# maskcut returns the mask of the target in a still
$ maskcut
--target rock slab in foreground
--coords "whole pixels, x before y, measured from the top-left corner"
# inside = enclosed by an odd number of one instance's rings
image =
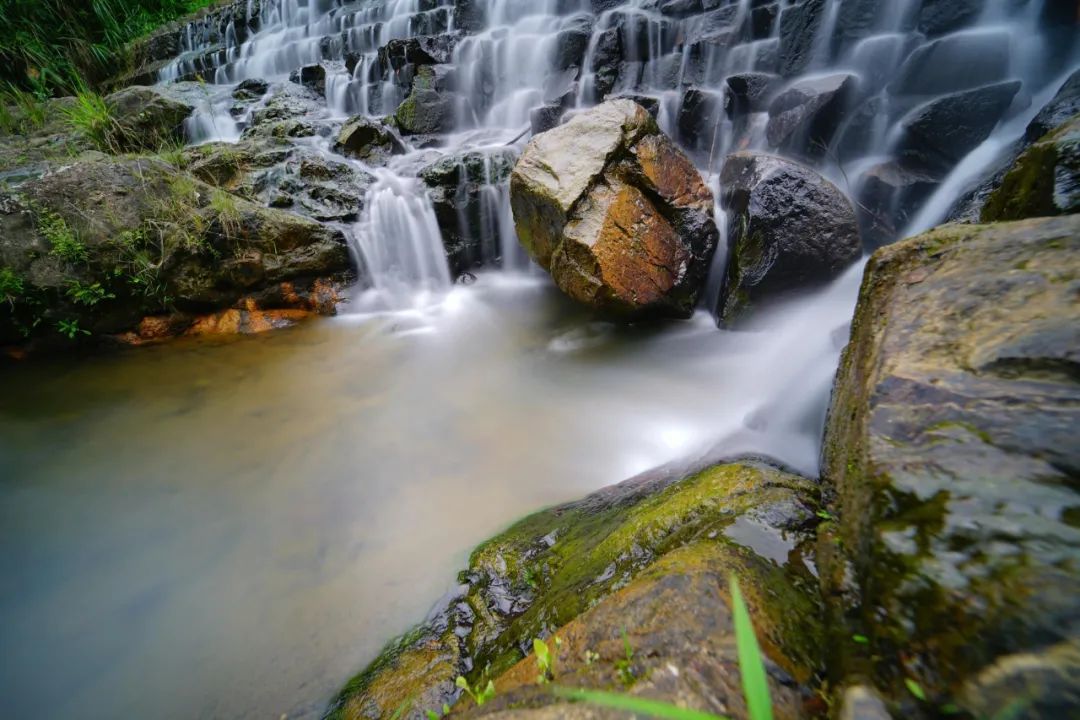
[[[851,338],[838,371],[824,445],[824,476],[838,494],[841,543],[823,567],[834,600],[853,590],[862,598],[843,607],[850,625],[844,633],[868,636],[866,647],[845,642],[847,675],[869,675],[900,704],[902,718],[919,714],[903,678],[916,681],[934,705],[952,701],[976,717],[994,717],[1004,706],[1016,707],[1024,718],[1072,717],[1080,703],[1080,445],[1077,441],[1080,410],[1080,215],[982,226],[949,225],[877,251],[867,266]],[[856,588],[838,579],[848,573]]]
[[[691,315],[719,237],[712,214],[713,199],[693,165],[660,129],[647,110],[626,99],[610,101],[572,118],[569,122],[531,139],[511,174],[511,202],[520,241],[534,260],[550,272],[559,288],[577,301],[614,315],[629,318],[656,315],[683,317]]]
[[[862,250],[856,216],[850,202],[838,188],[809,167],[778,157],[750,152],[739,152],[728,157],[721,172],[722,203],[728,213],[729,258],[717,313],[720,322],[728,325],[753,306],[791,291],[815,286],[834,278],[861,256]]]
[[[521,718],[605,717],[605,711],[565,703],[537,683],[531,639],[558,635],[556,681],[562,685],[610,689],[745,719],[728,594],[728,576],[737,573],[766,656],[770,687],[779,719],[801,717],[801,697],[821,667],[821,630],[817,583],[803,559],[817,521],[814,483],[754,459],[714,466],[681,479],[675,472],[646,475],[600,491],[584,499],[529,516],[473,551],[461,592],[427,622],[388,646],[375,662],[346,686],[326,717],[336,720],[389,717],[404,703],[411,703],[403,718],[425,718],[425,711],[457,702],[455,713]],[[491,703],[476,709],[453,685],[458,674],[481,686],[492,678],[498,694]],[[620,670],[626,655],[621,635],[624,627],[634,650],[632,663]]]

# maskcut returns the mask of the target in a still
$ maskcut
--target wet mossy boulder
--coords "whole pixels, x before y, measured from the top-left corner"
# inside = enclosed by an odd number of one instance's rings
[[[795,291],[818,286],[836,277],[861,256],[862,246],[855,213],[850,202],[838,188],[811,168],[786,159],[747,151],[729,155],[721,171],[722,204],[728,211],[729,248],[725,279],[717,309],[717,317],[722,324],[730,325],[753,307]]]
[[[380,123],[365,116],[356,116],[347,121],[341,128],[334,148],[343,154],[371,163],[384,163],[390,156],[404,154],[406,150],[404,145],[391,129]]]
[[[387,647],[381,656],[343,690],[328,716],[341,719],[385,717],[413,697],[453,704],[460,695],[453,682],[459,674],[482,686],[490,679],[507,698],[491,708],[507,710],[519,702],[547,706],[556,701],[528,686],[529,669],[514,668],[531,651],[533,639],[558,634],[566,639],[557,663],[571,683],[594,687],[621,687],[616,661],[625,657],[620,631],[625,626],[638,657],[625,679],[645,696],[684,701],[706,709],[718,709],[717,702],[730,702],[729,709],[739,709],[737,665],[731,647],[731,621],[726,598],[728,575],[734,571],[748,596],[782,708],[791,708],[821,668],[821,629],[816,580],[802,558],[817,517],[815,484],[760,460],[749,459],[710,467],[682,479],[679,471],[648,474],[601,491],[582,500],[532,515],[476,549],[460,579],[462,589],[423,625]],[[706,697],[670,674],[669,665],[716,679],[716,695]],[[418,718],[440,705],[413,705],[405,717]],[[599,654],[593,663],[585,662],[584,649]],[[554,718],[567,708],[547,711]]]
[[[646,110],[630,100],[618,98],[575,116],[567,123],[532,138],[511,174],[511,202],[519,239],[532,258],[550,273],[557,286],[573,299],[613,316],[629,319],[659,315],[686,317],[692,313],[719,236],[713,218],[713,199],[695,167],[664,133]]]
[[[1059,215],[1080,212],[1080,115],[1076,115],[1027,149],[1016,161],[1012,169],[1005,174],[1000,185],[989,197],[981,212],[981,222],[990,222]]]
[[[6,301],[0,311],[0,344],[21,344],[28,341],[90,341],[129,332],[137,342],[143,329],[152,335],[180,333],[200,315],[232,308],[252,310],[282,309],[333,312],[333,303],[322,290],[352,273],[344,236],[338,231],[296,215],[259,206],[205,184],[159,160],[139,157],[112,159],[101,157],[68,163],[0,195],[0,269]],[[143,318],[154,315],[177,315],[176,321],[156,322],[144,328]]]
[[[839,525],[819,556],[833,615],[842,676],[870,677],[894,703],[896,716],[917,717],[921,706],[904,685],[914,681],[934,708],[952,702],[975,717],[990,717],[1009,706],[1025,718],[1067,717],[1080,696],[1077,647],[1080,640],[1080,491],[1080,445],[1075,440],[1080,421],[1080,284],[1080,215],[979,226],[949,225],[876,251],[867,266],[851,334],[838,371],[824,442],[823,478],[835,493]],[[867,644],[851,643],[852,633],[867,637]]]

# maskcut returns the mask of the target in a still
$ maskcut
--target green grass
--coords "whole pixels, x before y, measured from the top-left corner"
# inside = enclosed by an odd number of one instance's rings
[[[114,138],[118,125],[107,102],[100,94],[84,89],[76,93],[74,105],[64,108],[63,113],[70,127],[87,138],[101,151],[115,153],[117,149],[114,142]]]
[[[0,301],[6,302],[13,305],[17,299],[21,296],[24,291],[24,284],[22,279],[13,269],[6,267],[0,268]]]
[[[83,80],[94,83],[107,77],[126,65],[126,47],[129,42],[151,32],[161,25],[212,4],[212,0],[19,0],[4,0],[0,12],[0,85],[8,84],[42,98],[76,92]]]

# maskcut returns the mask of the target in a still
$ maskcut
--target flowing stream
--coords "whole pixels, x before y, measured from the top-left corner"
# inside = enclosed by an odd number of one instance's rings
[[[568,92],[576,109],[596,103],[601,85],[654,98],[661,127],[677,136],[684,87],[691,83],[715,93],[732,72],[770,69],[781,41],[779,16],[748,0],[724,4],[726,16],[669,17],[651,1],[489,0],[485,16],[451,52],[457,87],[454,130],[441,135],[438,149],[413,147],[384,168],[348,161],[374,176],[359,219],[345,227],[371,280],[337,316],[268,335],[228,340],[188,340],[91,359],[42,361],[5,369],[0,379],[0,716],[16,718],[317,718],[340,685],[450,590],[472,546],[527,513],[665,464],[760,452],[814,476],[828,396],[861,278],[861,262],[826,288],[784,300],[735,332],[718,330],[708,310],[662,327],[621,327],[598,321],[562,297],[516,246],[505,181],[487,184],[479,233],[486,267],[471,286],[453,283],[432,202],[415,171],[434,154],[503,151],[529,127],[531,110]],[[244,11],[249,29],[195,23],[182,30],[181,55],[159,73],[163,85],[200,74],[210,88],[187,128],[193,142],[237,141],[250,118],[230,113],[230,89],[245,78],[282,83],[301,66],[322,62],[327,69],[325,115],[332,124],[354,114],[387,115],[404,99],[400,87],[380,64],[379,50],[392,39],[462,30],[451,0],[249,0]],[[945,39],[992,32],[1011,49],[1002,75],[1025,85],[998,128],[921,207],[918,226],[935,223],[1049,96],[1070,65],[1036,31],[1044,3],[988,0],[980,15]],[[911,31],[919,1],[890,2],[861,37],[848,41],[840,2],[829,1],[815,30],[802,78],[852,71],[882,99],[904,56],[929,41]],[[894,102],[870,122],[865,148],[851,158],[827,152],[818,167],[846,190],[856,193],[866,169],[892,155],[895,129],[914,105]],[[713,188],[723,156],[735,148],[764,146],[764,112],[736,125],[721,117],[694,156]],[[584,33],[581,77],[569,78],[553,60],[573,32]],[[598,64],[611,30],[623,32],[622,62],[614,79]],[[691,44],[687,37],[716,38],[709,22],[740,28],[734,42]],[[944,88],[962,82],[963,67],[937,67]],[[715,297],[724,263],[720,253],[706,294]],[[328,138],[309,141],[331,154]]]

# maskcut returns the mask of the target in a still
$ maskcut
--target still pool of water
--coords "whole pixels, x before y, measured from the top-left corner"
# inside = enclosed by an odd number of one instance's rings
[[[543,279],[487,275],[426,311],[377,315],[346,314],[265,336],[213,341],[185,341],[87,359],[38,361],[0,368],[0,716],[7,718],[316,718],[339,685],[374,656],[383,643],[423,617],[434,601],[452,588],[471,547],[529,511],[571,499],[659,464],[708,452],[760,451],[814,473],[823,411],[858,280],[857,267],[831,289],[761,319],[764,332],[720,332],[706,315],[658,329],[621,329],[588,320]]]

